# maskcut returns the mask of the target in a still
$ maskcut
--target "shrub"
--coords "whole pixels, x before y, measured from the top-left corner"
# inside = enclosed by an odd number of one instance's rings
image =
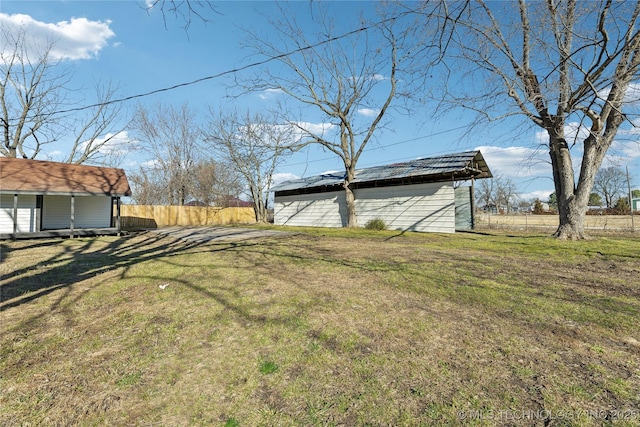
[[[369,230],[385,230],[387,226],[383,220],[379,218],[375,218],[375,219],[370,220],[365,224],[365,228]]]
[[[533,214],[544,214],[544,209],[542,203],[539,199],[537,199],[534,201]]]

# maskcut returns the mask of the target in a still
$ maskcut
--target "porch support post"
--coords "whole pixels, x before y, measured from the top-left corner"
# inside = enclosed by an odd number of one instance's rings
[[[74,236],[74,230],[75,210],[75,196],[71,194],[71,206],[70,225],[70,237],[73,238]]]
[[[116,197],[116,226],[119,237],[121,234],[121,199],[120,197]]]
[[[18,213],[18,194],[14,194],[13,218],[13,239],[14,241],[17,237],[17,233]]]
[[[471,203],[471,229],[474,230],[476,229],[475,217],[476,213],[475,186],[475,177],[471,177],[471,193],[470,197]]]

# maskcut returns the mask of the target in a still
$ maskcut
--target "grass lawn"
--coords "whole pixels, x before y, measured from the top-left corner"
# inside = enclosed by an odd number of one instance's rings
[[[195,244],[145,232],[134,236],[3,242],[0,255],[0,425],[282,426],[367,425],[581,426],[640,425],[640,239],[610,236],[582,242],[564,242],[540,235],[461,233],[450,235],[316,229],[286,229],[297,234],[242,242]]]

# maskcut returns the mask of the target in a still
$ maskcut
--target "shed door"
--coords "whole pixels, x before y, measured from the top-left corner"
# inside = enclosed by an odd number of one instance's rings
[[[473,229],[472,195],[470,186],[465,186],[463,187],[459,187],[455,189],[455,226],[456,230],[469,230]]]

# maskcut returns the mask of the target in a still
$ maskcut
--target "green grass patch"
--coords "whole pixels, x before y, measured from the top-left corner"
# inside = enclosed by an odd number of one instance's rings
[[[271,360],[268,360],[260,362],[259,367],[259,371],[263,374],[271,374],[276,372],[280,369],[277,363]]]
[[[224,427],[239,427],[240,425],[239,421],[232,417],[227,419],[224,425]]]

